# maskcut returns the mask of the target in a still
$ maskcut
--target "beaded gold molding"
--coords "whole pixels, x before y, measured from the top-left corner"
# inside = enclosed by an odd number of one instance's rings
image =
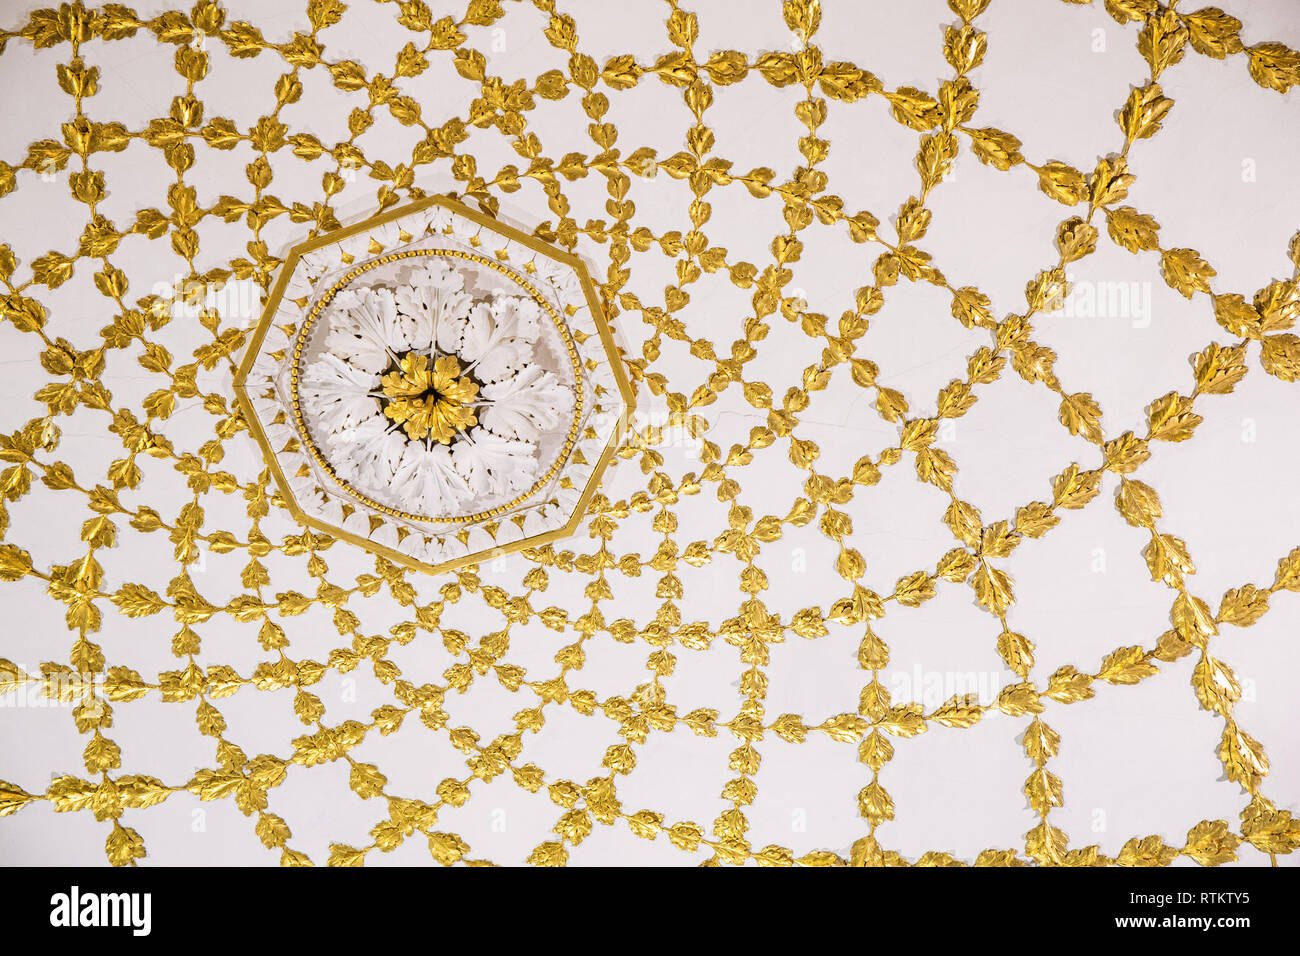
[[[583,370],[571,334],[549,301],[527,280],[494,260],[453,249],[405,250],[371,260],[351,270],[324,292],[310,310],[297,335],[290,372],[292,408],[296,425],[311,456],[333,482],[373,509],[401,519],[435,523],[456,523],[471,522],[506,514],[536,494],[554,478],[566,461],[574,445],[581,422],[584,405]],[[555,459],[531,488],[504,504],[479,512],[456,516],[434,517],[400,511],[377,502],[341,479],[320,451],[303,418],[299,398],[299,381],[302,353],[315,321],[337,294],[352,281],[369,270],[399,260],[420,256],[446,256],[472,261],[505,275],[526,291],[550,317],[565,344],[575,382],[575,407],[565,440]]]

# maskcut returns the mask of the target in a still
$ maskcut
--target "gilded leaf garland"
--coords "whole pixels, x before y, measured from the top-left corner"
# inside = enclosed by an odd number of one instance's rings
[[[1275,859],[1300,846],[1300,826],[1269,788],[1265,745],[1237,720],[1242,680],[1219,654],[1224,627],[1248,627],[1270,612],[1280,591],[1300,591],[1300,547],[1281,557],[1273,582],[1240,583],[1217,600],[1196,586],[1196,565],[1144,469],[1165,443],[1195,442],[1206,406],[1253,374],[1293,383],[1300,374],[1297,276],[1233,292],[1186,236],[1162,227],[1129,190],[1144,175],[1143,146],[1177,115],[1170,78],[1205,57],[1232,62],[1270,97],[1300,85],[1300,53],[1272,40],[1248,45],[1232,13],[1142,0],[1098,0],[1147,66],[1115,109],[1114,137],[1084,169],[1044,156],[980,116],[979,71],[992,39],[982,25],[990,0],[951,0],[939,34],[950,74],[925,91],[823,54],[818,0],[780,3],[786,34],[768,50],[709,49],[700,39],[704,10],[666,3],[662,55],[591,55],[582,22],[561,0],[459,2],[305,0],[293,26],[238,20],[215,0],[147,16],[124,5],[75,3],[8,16],[0,41],[7,79],[29,48],[55,57],[23,80],[59,86],[69,115],[44,137],[0,156],[0,198],[58,176],[85,221],[75,247],[29,251],[16,233],[0,247],[4,347],[34,349],[48,381],[32,396],[41,414],[0,428],[0,573],[7,599],[61,603],[68,634],[61,657],[26,666],[0,659],[0,691],[67,703],[85,767],[0,785],[0,816],[24,814],[37,802],[99,821],[109,863],[149,861],[150,808],[181,797],[231,802],[281,864],[358,865],[413,841],[443,865],[488,863],[482,836],[445,821],[498,778],[552,806],[552,832],[508,861],[557,866],[612,826],[714,865],[1169,865],[1182,855],[1205,866],[1232,862],[1246,844]],[[228,384],[250,329],[207,303],[208,294],[243,280],[268,293],[279,269],[276,223],[323,234],[341,225],[334,199],[359,177],[377,184],[372,207],[421,198],[430,175],[450,176],[455,196],[493,216],[516,190],[550,215],[534,235],[591,259],[631,377],[668,415],[625,436],[618,474],[637,486],[623,497],[597,493],[576,538],[528,551],[517,583],[476,566],[431,579],[379,557],[359,575],[332,571],[347,543],[291,525],[268,473],[230,450],[252,444]],[[1132,694],[1186,657],[1187,701],[1215,716],[1222,772],[1242,793],[1238,820],[1204,820],[1177,837],[1142,834],[1089,846],[1054,823],[1071,790],[1059,763],[1071,740],[1053,726],[1062,707],[1099,707],[1097,688]],[[1144,422],[1109,421],[1091,391],[1058,377],[1055,351],[1034,340],[1068,295],[1067,268],[1108,242],[1126,251],[1234,339],[1201,347],[1185,386],[1150,397]],[[1019,633],[1008,556],[1050,534],[1076,510],[1109,508],[1145,539],[1140,556],[1169,601],[1168,630],[1043,674],[1033,633]],[[908,859],[890,847],[892,761],[932,727],[961,734],[993,714],[1019,727],[1031,823],[1014,846],[993,846],[963,860],[938,847]],[[963,154],[1067,208],[1036,274],[1024,276],[1025,309],[1003,315],[979,287],[952,283],[925,245],[934,215],[926,203]],[[1049,392],[1063,429],[1092,448],[1087,460],[1064,462],[1038,499],[999,517],[962,498],[961,467],[942,430],[1012,376]],[[955,589],[989,616],[985,640],[1013,675],[987,703],[959,695],[935,709],[892,698],[884,680],[892,621]],[[765,754],[821,737],[855,752],[862,786],[844,799],[862,821],[851,847],[784,846],[750,824]],[[871,320],[905,283],[937,289],[949,301],[955,328],[984,338],[926,416],[861,343]],[[897,467],[947,499],[941,520],[953,539],[944,555],[877,591],[855,527],[862,502]],[[865,210],[828,172],[827,111],[864,109],[871,102],[915,138],[916,187],[897,210]],[[704,823],[626,802],[648,739],[727,739],[721,811]],[[849,633],[856,644],[860,694],[842,713],[772,714],[767,702],[776,644]],[[778,87],[799,126],[796,169],[739,166],[717,144],[718,89]],[[366,839],[305,853],[295,821],[277,811],[277,787],[326,763],[341,769],[375,821]],[[139,757],[114,741],[114,713],[149,699],[192,717],[211,747],[191,776],[169,779],[129,771]],[[166,114],[128,125],[95,108],[111,82],[98,60],[110,44],[166,49],[178,91]],[[848,383],[898,439],[836,475],[803,420],[816,393]],[[770,600],[773,543],[806,527],[832,542],[835,598],[789,612]],[[383,380],[389,415],[413,435],[442,441],[438,402],[475,397],[457,369],[406,364]],[[815,227],[864,257],[862,284],[838,317],[811,312],[793,278]],[[400,730],[455,748],[455,770],[429,790],[405,791],[358,747]],[[677,153],[643,144],[614,103],[641,84],[665,84],[680,94],[688,121]],[[559,711],[600,727],[609,741],[584,780],[558,775],[529,745]],[[722,196],[780,211],[782,226],[754,262],[711,241],[709,227]],[[170,620],[172,668],[143,674],[100,644],[107,618]],[[9,526],[42,488],[83,517],[79,540],[53,561]],[[735,654],[737,704],[685,704],[669,685],[716,644]],[[548,45],[552,66],[537,76],[499,76],[483,30],[509,16]],[[206,91],[254,63],[277,72],[256,123],[244,127],[205,104]],[[290,740],[236,735],[226,715],[251,694],[287,699],[302,731]],[[168,183],[137,183],[129,219],[108,198],[107,153],[156,152],[171,171]],[[644,650],[645,672],[618,695],[585,687],[584,664],[612,642]],[[694,618],[688,570],[711,565],[733,574],[740,596],[733,612],[714,622]],[[387,62],[341,58],[337,39],[357,18],[381,20],[401,37]],[[518,703],[509,730],[481,734],[459,695],[495,681]],[[70,417],[106,432],[116,450],[98,474],[65,464]],[[368,716],[341,718],[321,690],[326,678],[358,671],[374,675]],[[343,140],[300,124],[308,90],[323,85],[347,98]],[[777,381],[756,372],[769,332],[787,323],[814,346],[810,365],[792,351]],[[706,324],[687,306],[708,283],[744,291],[745,314]],[[139,247],[183,264],[181,288],[170,298],[155,291],[126,254]],[[800,479],[793,500],[744,492],[746,480],[784,457]],[[686,195],[671,231],[642,220],[636,202],[669,184]],[[202,162],[221,153],[242,158],[247,185],[210,196]],[[617,586],[645,575],[659,604],[649,620],[622,616]],[[533,119],[551,107],[584,116],[586,142],[555,142]],[[464,81],[439,104],[413,97],[406,82],[445,65]],[[126,540],[175,564],[167,583],[132,581]],[[68,282],[94,286],[102,319],[65,314],[54,292]],[[258,646],[258,663],[216,664],[215,628]],[[208,560],[238,564],[239,592],[221,595],[200,572]],[[723,409],[744,408],[752,426],[727,447],[714,441]],[[211,250],[199,227],[221,222],[241,238],[233,259]],[[664,453],[671,432],[698,445],[699,466],[686,471]],[[437,672],[418,669],[401,649],[430,645],[451,660]],[[667,257],[673,271],[662,296],[639,279],[645,264]],[[545,638],[557,647],[552,665],[520,664],[522,648]],[[401,620],[367,618],[379,596],[397,602]],[[693,378],[667,356],[685,351],[704,371]],[[149,494],[178,475],[184,500]],[[493,170],[489,140],[519,157]],[[379,129],[409,131],[409,156]],[[124,383],[144,373],[150,390],[138,399]],[[654,550],[624,551],[626,527]],[[1286,253],[1300,273],[1300,235]],[[338,638],[304,622],[330,619]]]

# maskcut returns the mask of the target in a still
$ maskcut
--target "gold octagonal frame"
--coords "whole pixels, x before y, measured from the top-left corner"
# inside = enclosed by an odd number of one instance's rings
[[[601,480],[622,439],[635,408],[635,394],[623,365],[610,327],[585,264],[577,257],[445,196],[433,196],[404,205],[343,228],[309,239],[292,247],[280,267],[280,272],[263,308],[263,312],[234,377],[233,388],[240,411],[259,446],[286,507],[298,523],[343,540],[409,568],[435,574],[479,563],[485,559],[540,546],[571,536],[576,531]],[[486,229],[573,270],[579,282],[624,407],[565,525],[436,564],[424,563],[392,547],[377,543],[303,511],[248,395],[247,380],[284,297],[290,279],[304,255],[437,205]],[[574,449],[569,445],[558,459],[561,465],[569,460]],[[468,534],[468,527],[456,533]],[[486,528],[494,522],[481,522]]]

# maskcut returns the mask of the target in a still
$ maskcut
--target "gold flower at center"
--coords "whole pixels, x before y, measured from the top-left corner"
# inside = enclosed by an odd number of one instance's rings
[[[479,386],[462,372],[459,360],[453,356],[440,356],[431,365],[428,355],[409,353],[400,359],[397,369],[381,377],[381,384],[385,415],[401,426],[410,440],[422,440],[427,436],[440,443],[448,444],[457,432],[478,423],[476,414],[471,404],[477,396]]]

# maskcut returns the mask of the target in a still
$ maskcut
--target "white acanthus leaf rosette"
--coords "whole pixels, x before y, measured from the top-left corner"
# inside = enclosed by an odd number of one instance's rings
[[[418,265],[409,279],[394,289],[379,287],[347,289],[334,297],[321,352],[303,371],[302,411],[312,433],[323,437],[322,452],[338,477],[367,496],[414,514],[442,517],[479,511],[478,504],[518,494],[534,484],[539,468],[539,440],[564,424],[573,407],[573,391],[534,360],[543,317],[538,302],[527,296],[496,293],[476,302],[464,288],[464,276],[444,260],[432,259]]]

